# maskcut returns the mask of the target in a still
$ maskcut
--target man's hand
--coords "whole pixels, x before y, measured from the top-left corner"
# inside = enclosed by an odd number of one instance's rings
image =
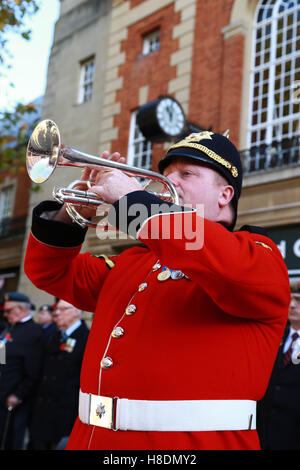
[[[110,204],[114,202],[127,193],[138,190],[142,188],[136,179],[127,175],[122,171],[102,166],[97,166],[97,169],[88,167],[84,168],[81,178],[83,182],[81,187],[80,183],[76,188],[86,190],[93,192],[105,203]],[[97,207],[83,206],[82,207],[76,206],[76,211],[81,214],[84,218],[88,219],[94,217],[96,214]],[[105,150],[101,155],[102,158],[121,163],[125,163],[125,158],[120,156],[120,155],[117,151],[111,155]],[[65,204],[60,211],[56,214],[55,219],[66,223],[71,223],[72,221],[66,211]],[[87,181],[90,183],[90,189],[83,183]]]
[[[21,403],[21,400],[16,396],[12,394],[8,396],[6,400],[6,405],[8,409],[13,409]]]
[[[98,172],[95,178],[95,185],[91,187],[90,191],[95,193],[99,198],[101,200],[108,204],[112,204],[128,193],[143,189],[141,185],[136,178],[129,176],[121,170],[113,169],[105,169]]]

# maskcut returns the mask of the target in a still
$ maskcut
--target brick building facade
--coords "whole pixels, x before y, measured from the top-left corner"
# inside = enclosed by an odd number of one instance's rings
[[[5,291],[13,291],[18,289],[20,271],[22,271],[23,248],[25,237],[25,231],[30,195],[31,182],[27,175],[25,165],[18,165],[18,170],[14,169],[11,170],[10,166],[3,164],[0,170],[0,298]],[[35,109],[35,113],[25,113],[19,126],[23,123],[27,128],[28,133],[34,121],[39,119],[41,105],[42,99],[37,99],[34,103]],[[18,132],[17,126],[12,126],[7,130],[0,130],[4,135],[10,135],[15,136]],[[13,153],[17,142],[10,143],[10,151]]]

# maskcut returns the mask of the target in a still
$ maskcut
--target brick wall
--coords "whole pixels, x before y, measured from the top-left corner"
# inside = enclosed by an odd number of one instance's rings
[[[172,38],[173,27],[180,22],[180,17],[179,13],[174,11],[174,3],[145,18],[137,22],[129,27],[126,40],[122,40],[121,51],[125,53],[126,57],[125,63],[119,66],[119,76],[123,78],[123,87],[116,94],[116,101],[121,103],[121,109],[119,114],[115,117],[114,126],[119,129],[118,138],[112,142],[112,151],[120,151],[126,155],[128,143],[128,138],[131,112],[135,110],[139,107],[139,91],[141,87],[148,86],[149,90],[147,101],[152,101],[162,94],[168,94],[168,83],[176,77],[176,70],[175,66],[170,65],[172,53],[178,49],[178,41]],[[142,55],[143,36],[158,28],[160,28],[161,36],[161,45],[160,49],[146,56]],[[155,154],[161,154],[161,145],[154,147],[154,159],[156,161]]]
[[[28,209],[29,197],[29,191],[31,184],[31,182],[26,170],[23,166],[19,172],[17,176],[18,184],[17,182],[17,187],[13,217],[18,217],[23,216],[27,213]]]
[[[114,134],[110,142],[112,151],[119,151],[126,156],[131,113],[140,106],[139,93],[143,86],[147,91],[146,102],[150,102],[162,94],[171,94],[181,102],[190,121],[204,128],[212,128],[216,132],[223,132],[230,127],[230,136],[235,144],[239,146],[244,52],[244,36],[240,34],[225,38],[221,30],[229,24],[234,0],[193,0],[166,2],[164,7],[158,8],[151,14],[140,14],[150,0],[133,0],[123,3],[124,16],[119,15],[115,23],[116,32],[120,23],[130,17],[124,38],[119,44],[119,51],[120,62],[115,80],[118,87],[115,91],[114,103],[119,106],[111,121]],[[159,27],[161,32],[161,48],[147,56],[142,56],[142,36]],[[156,169],[157,162],[165,152],[163,144],[155,144],[153,151],[153,168]]]
[[[24,216],[26,215],[28,210],[29,194],[29,189],[31,185],[31,182],[24,165],[19,167],[18,173],[12,173],[8,170],[2,170],[0,176],[0,184],[1,188],[12,185],[15,187],[15,191],[14,204],[12,216],[14,218]]]
[[[230,127],[230,139],[239,146],[241,97],[242,91],[242,82],[244,47],[244,39],[242,35],[234,36],[225,39],[221,30],[230,23],[230,15],[234,0],[208,0],[199,0],[197,4],[193,58],[189,113],[189,119],[205,128],[213,128],[213,131],[221,133]]]
[[[221,103],[219,127],[218,131],[223,132],[229,128],[230,130],[230,140],[240,148],[241,107],[242,99],[243,70],[244,56],[244,51],[245,39],[243,35],[236,35],[226,39],[224,47],[224,54],[223,69],[221,89]]]

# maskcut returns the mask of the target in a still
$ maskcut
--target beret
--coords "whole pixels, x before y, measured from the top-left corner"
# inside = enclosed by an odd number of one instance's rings
[[[20,302],[31,303],[31,302],[28,296],[22,293],[16,292],[8,292],[4,294],[4,301],[13,301]]]

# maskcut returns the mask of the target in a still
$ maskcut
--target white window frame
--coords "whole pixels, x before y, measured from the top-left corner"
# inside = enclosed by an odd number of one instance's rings
[[[92,57],[80,63],[80,76],[79,85],[78,100],[78,104],[81,104],[91,100],[92,96],[94,79],[95,59],[96,58]]]
[[[5,186],[0,189],[0,222],[4,219],[12,218],[14,206],[15,194],[15,185],[12,183]]]
[[[13,181],[2,184],[0,187],[0,235],[3,236],[7,234],[9,230],[10,225],[10,221],[13,217],[14,205],[15,203],[16,185]]]
[[[260,146],[264,144],[268,145],[275,141],[292,138],[299,133],[300,120],[299,115],[299,106],[293,101],[294,83],[300,75],[300,50],[299,46],[300,35],[297,29],[297,21],[293,21],[291,25],[287,23],[289,15],[293,15],[294,19],[300,16],[300,0],[259,0],[255,15],[253,38],[252,68],[251,77],[248,136],[248,148]],[[291,52],[277,57],[277,50],[280,46],[279,39],[281,34],[284,39],[282,43],[282,49],[291,46]],[[290,72],[276,75],[277,69],[286,70],[290,64]],[[293,34],[290,40],[288,34]],[[261,30],[262,36],[258,38]],[[290,74],[290,80],[287,79]]]
[[[148,34],[143,37],[143,55],[147,55],[159,49],[160,47],[160,30],[159,28]]]
[[[146,140],[139,128],[136,121],[137,111],[134,111],[131,115],[129,135],[128,148],[128,156],[127,161],[128,165],[134,166],[140,168],[147,169],[151,169],[152,163],[152,143]]]

